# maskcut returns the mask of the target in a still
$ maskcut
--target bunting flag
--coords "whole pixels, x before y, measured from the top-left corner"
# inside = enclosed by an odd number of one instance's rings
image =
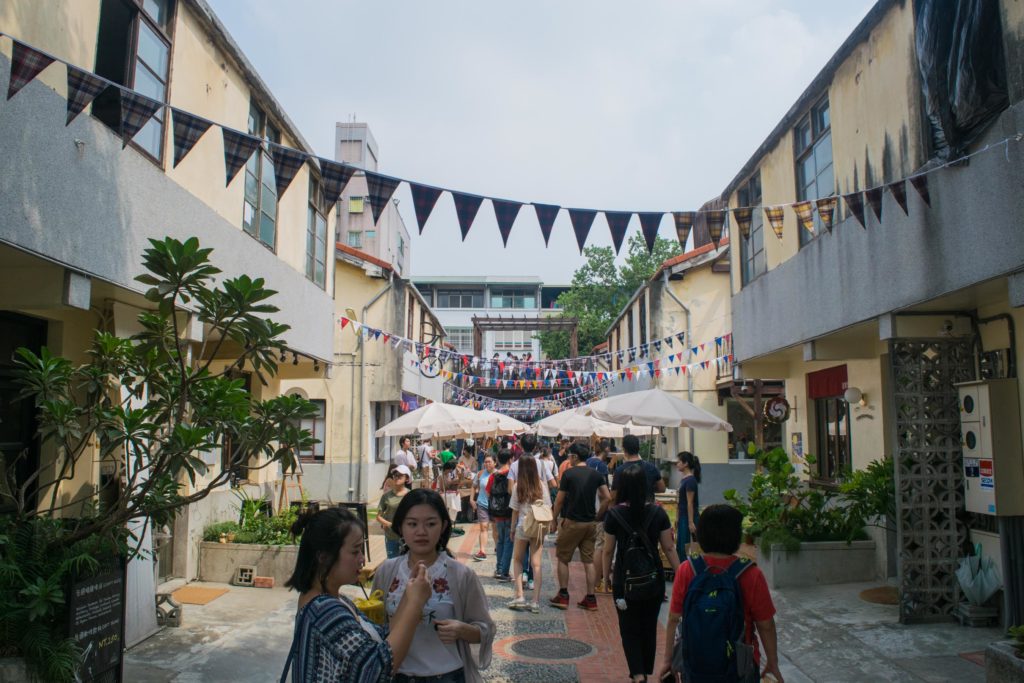
[[[135,136],[164,105],[160,102],[138,94],[129,90],[122,90],[120,94],[122,150],[134,136]]]
[[[784,206],[765,206],[764,211],[767,220],[779,240],[782,240],[784,229]]]
[[[318,158],[321,169],[324,199],[327,211],[331,210],[340,197],[349,181],[357,169],[352,166],[324,159]]]
[[[55,61],[55,59],[12,38],[13,42],[11,65],[11,70],[7,98],[9,100],[26,85],[34,79],[38,74]]]
[[[882,214],[882,197],[883,187],[879,186],[879,187],[869,189],[864,192],[868,203],[871,207],[873,212],[876,216],[876,218],[880,223]]]
[[[416,218],[420,234],[422,234],[426,223],[436,204],[443,190],[435,187],[413,183],[409,183],[410,190],[412,195]]]
[[[649,253],[653,252],[657,237],[657,235],[664,212],[638,212],[638,216],[641,224],[641,228]]]
[[[262,143],[260,139],[226,127],[222,127],[226,173],[226,185],[230,184],[235,176]]]
[[[172,107],[171,110],[173,126],[173,157],[172,168],[177,166],[180,162],[189,152],[206,131],[211,127],[212,122]]]
[[[557,205],[540,204],[534,203],[533,205],[535,209],[540,227],[546,246],[548,245],[554,222],[560,209]]]
[[[823,225],[830,234],[833,228],[835,211],[838,201],[838,197],[834,195],[827,197],[814,200]]]
[[[307,153],[272,143],[270,147],[274,166],[274,171],[278,200],[282,197],[297,173],[309,157]]]
[[[583,209],[568,209],[568,210],[580,252],[582,254],[586,240],[597,212],[593,210]]]
[[[463,241],[464,241],[470,229],[481,204],[484,198],[481,196],[451,191],[450,193],[454,202]]]
[[[846,203],[848,212],[854,216],[865,230],[866,228],[864,210],[864,198],[862,192],[856,192],[843,195],[843,198]]]
[[[693,226],[695,216],[695,212],[691,211],[681,211],[672,213],[677,234],[677,238],[682,249],[685,250],[686,244]]]
[[[900,180],[887,185],[887,187],[897,203],[903,211],[905,215],[908,215],[906,196],[906,188],[904,180]]]
[[[930,196],[927,175],[921,174],[923,175],[916,175],[909,178],[912,185],[925,203],[930,207]]]
[[[706,212],[706,220],[710,238],[717,249],[722,237],[725,221],[728,213],[724,210],[713,210]]]
[[[744,239],[749,238],[752,222],[754,207],[741,207],[733,209],[733,216],[739,229],[741,235]]]
[[[792,204],[792,208],[803,228],[813,235],[815,235],[813,213],[813,206],[811,200],[806,200]]]
[[[494,199],[491,200],[500,233],[503,241],[503,245],[507,247],[508,239],[513,225],[522,206],[522,203],[513,201]]]
[[[368,171],[364,171],[368,189],[368,197],[375,226],[378,222],[381,214],[400,183],[400,179],[382,175]]]
[[[615,253],[619,254],[624,237],[633,214],[629,212],[604,211],[605,216],[613,242],[615,249]]]
[[[107,81],[72,66],[67,65],[67,89],[68,93],[66,126],[70,124],[96,97],[108,87]]]

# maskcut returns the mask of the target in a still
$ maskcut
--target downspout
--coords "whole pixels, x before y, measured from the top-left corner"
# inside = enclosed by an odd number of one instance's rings
[[[361,500],[362,450],[365,444],[365,427],[367,416],[362,410],[366,407],[365,394],[365,339],[360,342],[360,358],[359,362],[360,372],[360,423],[359,431],[360,437],[357,451],[359,459],[357,469],[356,487],[355,491],[356,495],[355,500]],[[363,306],[361,320],[365,324],[368,311],[373,305],[393,288],[394,272],[389,270],[388,284]],[[352,493],[352,461],[350,458],[349,483],[349,492]]]
[[[690,344],[692,340],[691,335],[691,314],[689,309],[675,294],[669,285],[668,273],[668,269],[662,269],[662,276],[663,288],[674,301],[681,307],[685,314],[686,318],[686,344]],[[686,372],[688,402],[693,403],[694,393],[692,373]],[[694,429],[688,426],[688,435],[689,451],[694,452]]]

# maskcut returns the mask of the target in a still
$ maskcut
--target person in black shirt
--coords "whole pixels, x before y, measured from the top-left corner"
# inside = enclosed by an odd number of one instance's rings
[[[615,475],[613,480],[612,491],[618,492],[621,474],[630,468],[641,468],[645,475],[647,482],[647,502],[653,502],[656,493],[663,493],[666,489],[666,485],[658,468],[652,463],[642,460],[639,454],[639,439],[634,435],[626,435],[623,439],[623,450],[625,454],[625,460],[615,470]]]

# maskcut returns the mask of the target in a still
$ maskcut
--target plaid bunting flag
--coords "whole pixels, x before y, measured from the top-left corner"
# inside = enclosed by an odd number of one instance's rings
[[[67,84],[68,92],[66,125],[70,124],[100,93],[108,87],[107,81],[70,65],[67,65]]]
[[[507,241],[516,218],[522,206],[522,203],[513,201],[491,199],[492,206],[495,214],[499,230],[503,241],[503,245],[507,247]]]
[[[370,204],[375,226],[379,219],[381,214],[397,188],[401,181],[400,179],[365,171],[365,175],[368,191],[368,200]]]
[[[583,209],[569,209],[568,211],[581,255],[586,241],[586,240],[597,212],[593,210]]]
[[[765,206],[764,210],[767,221],[775,233],[778,239],[782,241],[784,229],[784,206]]]
[[[678,240],[681,248],[685,250],[687,241],[693,226],[695,216],[695,212],[691,211],[684,211],[680,212],[673,212],[673,218],[675,225]]]
[[[906,216],[908,214],[906,196],[906,188],[904,180],[899,180],[886,186]]]
[[[682,346],[685,342],[685,333],[680,332],[675,335],[676,338]]]
[[[463,240],[464,241],[470,229],[481,204],[483,200],[482,196],[468,194],[451,191]]]
[[[616,255],[620,252],[621,246],[630,221],[632,216],[631,212],[604,211],[605,216],[613,241]]]
[[[911,184],[919,194],[925,203],[930,206],[930,194],[929,192],[927,175],[922,174],[922,175],[913,176],[909,178]]]
[[[743,238],[749,238],[754,207],[740,207],[732,210],[735,221]]]
[[[148,98],[126,89],[121,90],[121,122],[122,148],[126,147],[129,141],[144,127],[157,111],[163,107],[163,103]]]
[[[221,126],[224,148],[226,175],[226,185],[229,185],[235,176],[261,144],[260,139],[232,129]]]
[[[355,167],[317,157],[320,165],[323,189],[323,196],[327,211],[331,210],[338,200],[347,184],[357,169]]]
[[[274,166],[274,172],[278,198],[282,197],[294,178],[298,171],[310,156],[304,152],[275,144],[271,144],[270,148]]]
[[[545,246],[547,246],[554,222],[561,207],[554,205],[541,204],[533,203],[545,242]]]
[[[880,223],[882,215],[882,197],[883,187],[877,187],[865,191],[865,195],[868,203],[871,207],[873,212],[876,216],[876,218]]]
[[[410,182],[409,184],[414,206],[419,232],[421,234],[430,215],[435,207],[436,203],[443,191],[442,189],[430,186],[422,185]]]
[[[859,192],[842,195],[847,207],[848,212],[856,218],[863,228],[866,228],[864,212],[864,199],[863,194]]]
[[[816,206],[823,225],[830,234],[833,228],[835,211],[838,201],[838,197],[834,195],[815,200]]]
[[[648,248],[649,253],[652,253],[655,245],[658,231],[664,212],[638,212],[638,216],[641,224],[641,230]]]
[[[11,69],[7,99],[9,100],[21,89],[35,78],[41,71],[54,62],[54,58],[50,57],[35,49],[13,39],[13,45],[11,63]]]
[[[813,206],[810,200],[793,203],[792,208],[802,226],[813,235],[815,233],[813,215]]]
[[[172,167],[176,167],[189,152],[206,131],[211,127],[212,122],[172,107],[173,132],[174,144]]]
[[[710,210],[705,215],[710,238],[713,243],[717,247],[722,237],[724,226],[727,214],[726,210]]]

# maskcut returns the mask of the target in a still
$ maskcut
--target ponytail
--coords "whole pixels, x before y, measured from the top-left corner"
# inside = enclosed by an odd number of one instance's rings
[[[678,460],[689,468],[698,484],[701,482],[701,464],[698,457],[692,453],[684,450],[677,455]]]

